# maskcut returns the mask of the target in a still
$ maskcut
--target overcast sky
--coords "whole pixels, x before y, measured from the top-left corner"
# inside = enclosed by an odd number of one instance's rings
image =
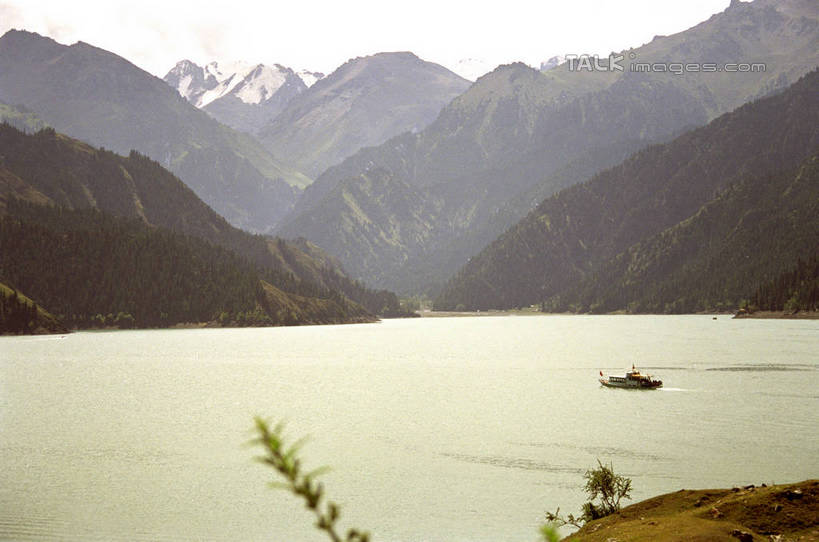
[[[374,0],[301,1],[251,0],[203,0],[196,2],[170,0],[0,0],[0,35],[13,28],[39,32],[67,45],[80,40],[116,53],[161,78],[178,60],[186,58],[201,64],[214,60],[242,60],[250,62],[279,63],[290,67],[328,73],[350,58],[386,51],[411,51],[424,59],[452,67],[462,58],[477,58],[493,65],[519,60],[534,66],[554,55],[592,53],[604,55],[650,41],[657,34],[667,35],[684,30],[727,8],[729,0],[566,0],[562,2],[509,0],[494,2],[491,9],[475,1],[419,0],[408,1]]]

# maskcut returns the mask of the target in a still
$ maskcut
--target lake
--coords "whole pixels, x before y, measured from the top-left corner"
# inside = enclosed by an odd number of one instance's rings
[[[375,541],[535,541],[546,509],[577,513],[583,501],[582,474],[599,460],[633,479],[633,501],[680,489],[790,482],[819,477],[819,321],[743,320],[698,316],[513,316],[390,320],[375,324],[253,329],[214,329],[89,332],[58,336],[0,338],[0,540],[225,540],[324,541],[302,504],[289,494],[266,486],[275,474],[252,459],[262,451],[244,444],[253,437],[253,415],[286,421],[291,440],[310,435],[301,453],[307,467],[331,466],[323,478],[329,498],[342,505],[341,526],[369,529]],[[661,391],[632,391],[601,388],[597,371],[620,375],[633,365],[665,381]]]

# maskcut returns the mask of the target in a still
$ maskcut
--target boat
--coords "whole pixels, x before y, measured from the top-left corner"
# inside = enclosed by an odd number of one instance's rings
[[[631,389],[656,389],[662,387],[662,381],[658,379],[654,379],[651,375],[643,374],[632,365],[632,370],[627,372],[624,377],[614,376],[605,377],[601,371],[599,380],[602,385],[607,387]]]

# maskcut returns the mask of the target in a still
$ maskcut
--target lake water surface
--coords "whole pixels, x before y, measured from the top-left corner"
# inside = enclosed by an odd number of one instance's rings
[[[63,337],[0,337],[0,540],[227,540],[322,541],[301,504],[288,493],[266,487],[274,474],[251,459],[261,451],[242,445],[251,438],[254,414],[286,421],[290,437],[311,436],[302,453],[307,467],[332,466],[323,478],[329,497],[342,505],[342,526],[369,529],[375,541],[535,541],[545,509],[577,512],[583,500],[582,473],[600,460],[633,479],[634,501],[676,489],[791,482],[819,476],[819,321],[735,320],[705,316],[509,316],[396,320],[367,325],[252,329],[165,330],[77,333]],[[633,364],[665,381],[662,391],[605,390],[597,381],[598,371],[620,375]]]

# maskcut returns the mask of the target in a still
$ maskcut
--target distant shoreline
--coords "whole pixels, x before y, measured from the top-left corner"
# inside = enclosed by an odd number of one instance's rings
[[[782,311],[757,311],[752,313],[740,314],[735,315],[734,318],[739,319],[808,319],[812,320],[819,319],[819,311],[801,311],[793,313]]]
[[[519,310],[497,310],[475,311],[419,311],[415,313],[424,318],[451,317],[476,317],[499,316],[541,316],[586,315],[571,313],[544,313],[530,309],[523,309]],[[738,314],[722,312],[708,313],[686,313],[690,315],[695,315],[721,317],[730,317],[736,319],[787,319],[810,320],[819,320],[819,311],[802,311],[795,313],[780,311],[757,311],[751,314]],[[629,314],[621,312],[604,314],[607,315],[628,316],[645,315],[649,314]]]
[[[476,317],[499,316],[521,315],[532,316],[539,316],[537,315],[547,316],[551,314],[532,310],[497,310],[475,311],[433,311],[427,310],[425,311],[416,311],[416,314],[423,318],[454,317]]]

